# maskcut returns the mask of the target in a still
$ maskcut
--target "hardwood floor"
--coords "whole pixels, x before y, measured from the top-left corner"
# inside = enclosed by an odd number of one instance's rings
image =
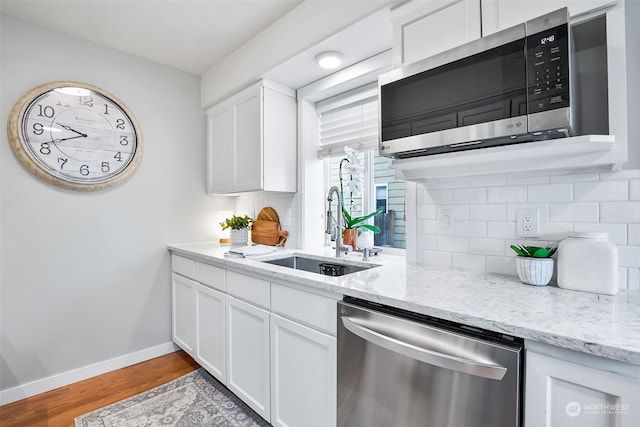
[[[74,426],[74,418],[163,384],[188,373],[200,367],[183,350],[170,354],[66,386],[0,407],[0,427],[69,427]]]

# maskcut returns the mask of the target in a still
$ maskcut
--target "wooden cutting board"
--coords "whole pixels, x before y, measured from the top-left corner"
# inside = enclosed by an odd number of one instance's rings
[[[280,229],[280,223],[278,214],[272,207],[264,207],[259,213],[256,219],[252,222],[251,231],[251,238],[253,243],[275,246],[284,246],[289,232]]]

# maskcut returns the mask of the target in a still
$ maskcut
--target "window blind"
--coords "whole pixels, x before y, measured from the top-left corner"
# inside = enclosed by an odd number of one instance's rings
[[[371,148],[376,148],[378,144],[378,120],[377,83],[375,82],[316,103],[316,111],[319,117],[320,127],[320,144],[318,152],[318,158],[344,154],[344,147],[349,146],[359,151]]]

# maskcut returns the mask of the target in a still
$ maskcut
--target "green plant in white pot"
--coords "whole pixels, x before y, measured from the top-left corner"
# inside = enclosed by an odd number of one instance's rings
[[[252,219],[247,215],[243,216],[239,216],[233,215],[232,217],[226,219],[220,223],[222,230],[230,229],[230,235],[231,245],[246,245],[248,241],[248,231],[250,227]]]
[[[553,274],[554,264],[554,260],[552,257],[558,248],[517,245],[510,245],[511,249],[517,254],[516,261],[517,272],[520,279],[523,283],[538,286],[544,286],[549,283]]]

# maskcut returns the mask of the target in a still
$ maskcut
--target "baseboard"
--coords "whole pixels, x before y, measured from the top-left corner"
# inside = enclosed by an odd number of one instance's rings
[[[148,348],[132,353],[120,356],[90,365],[52,376],[0,391],[0,406],[55,389],[64,386],[141,362],[157,357],[177,351],[179,348],[172,342],[168,342],[160,345]]]

